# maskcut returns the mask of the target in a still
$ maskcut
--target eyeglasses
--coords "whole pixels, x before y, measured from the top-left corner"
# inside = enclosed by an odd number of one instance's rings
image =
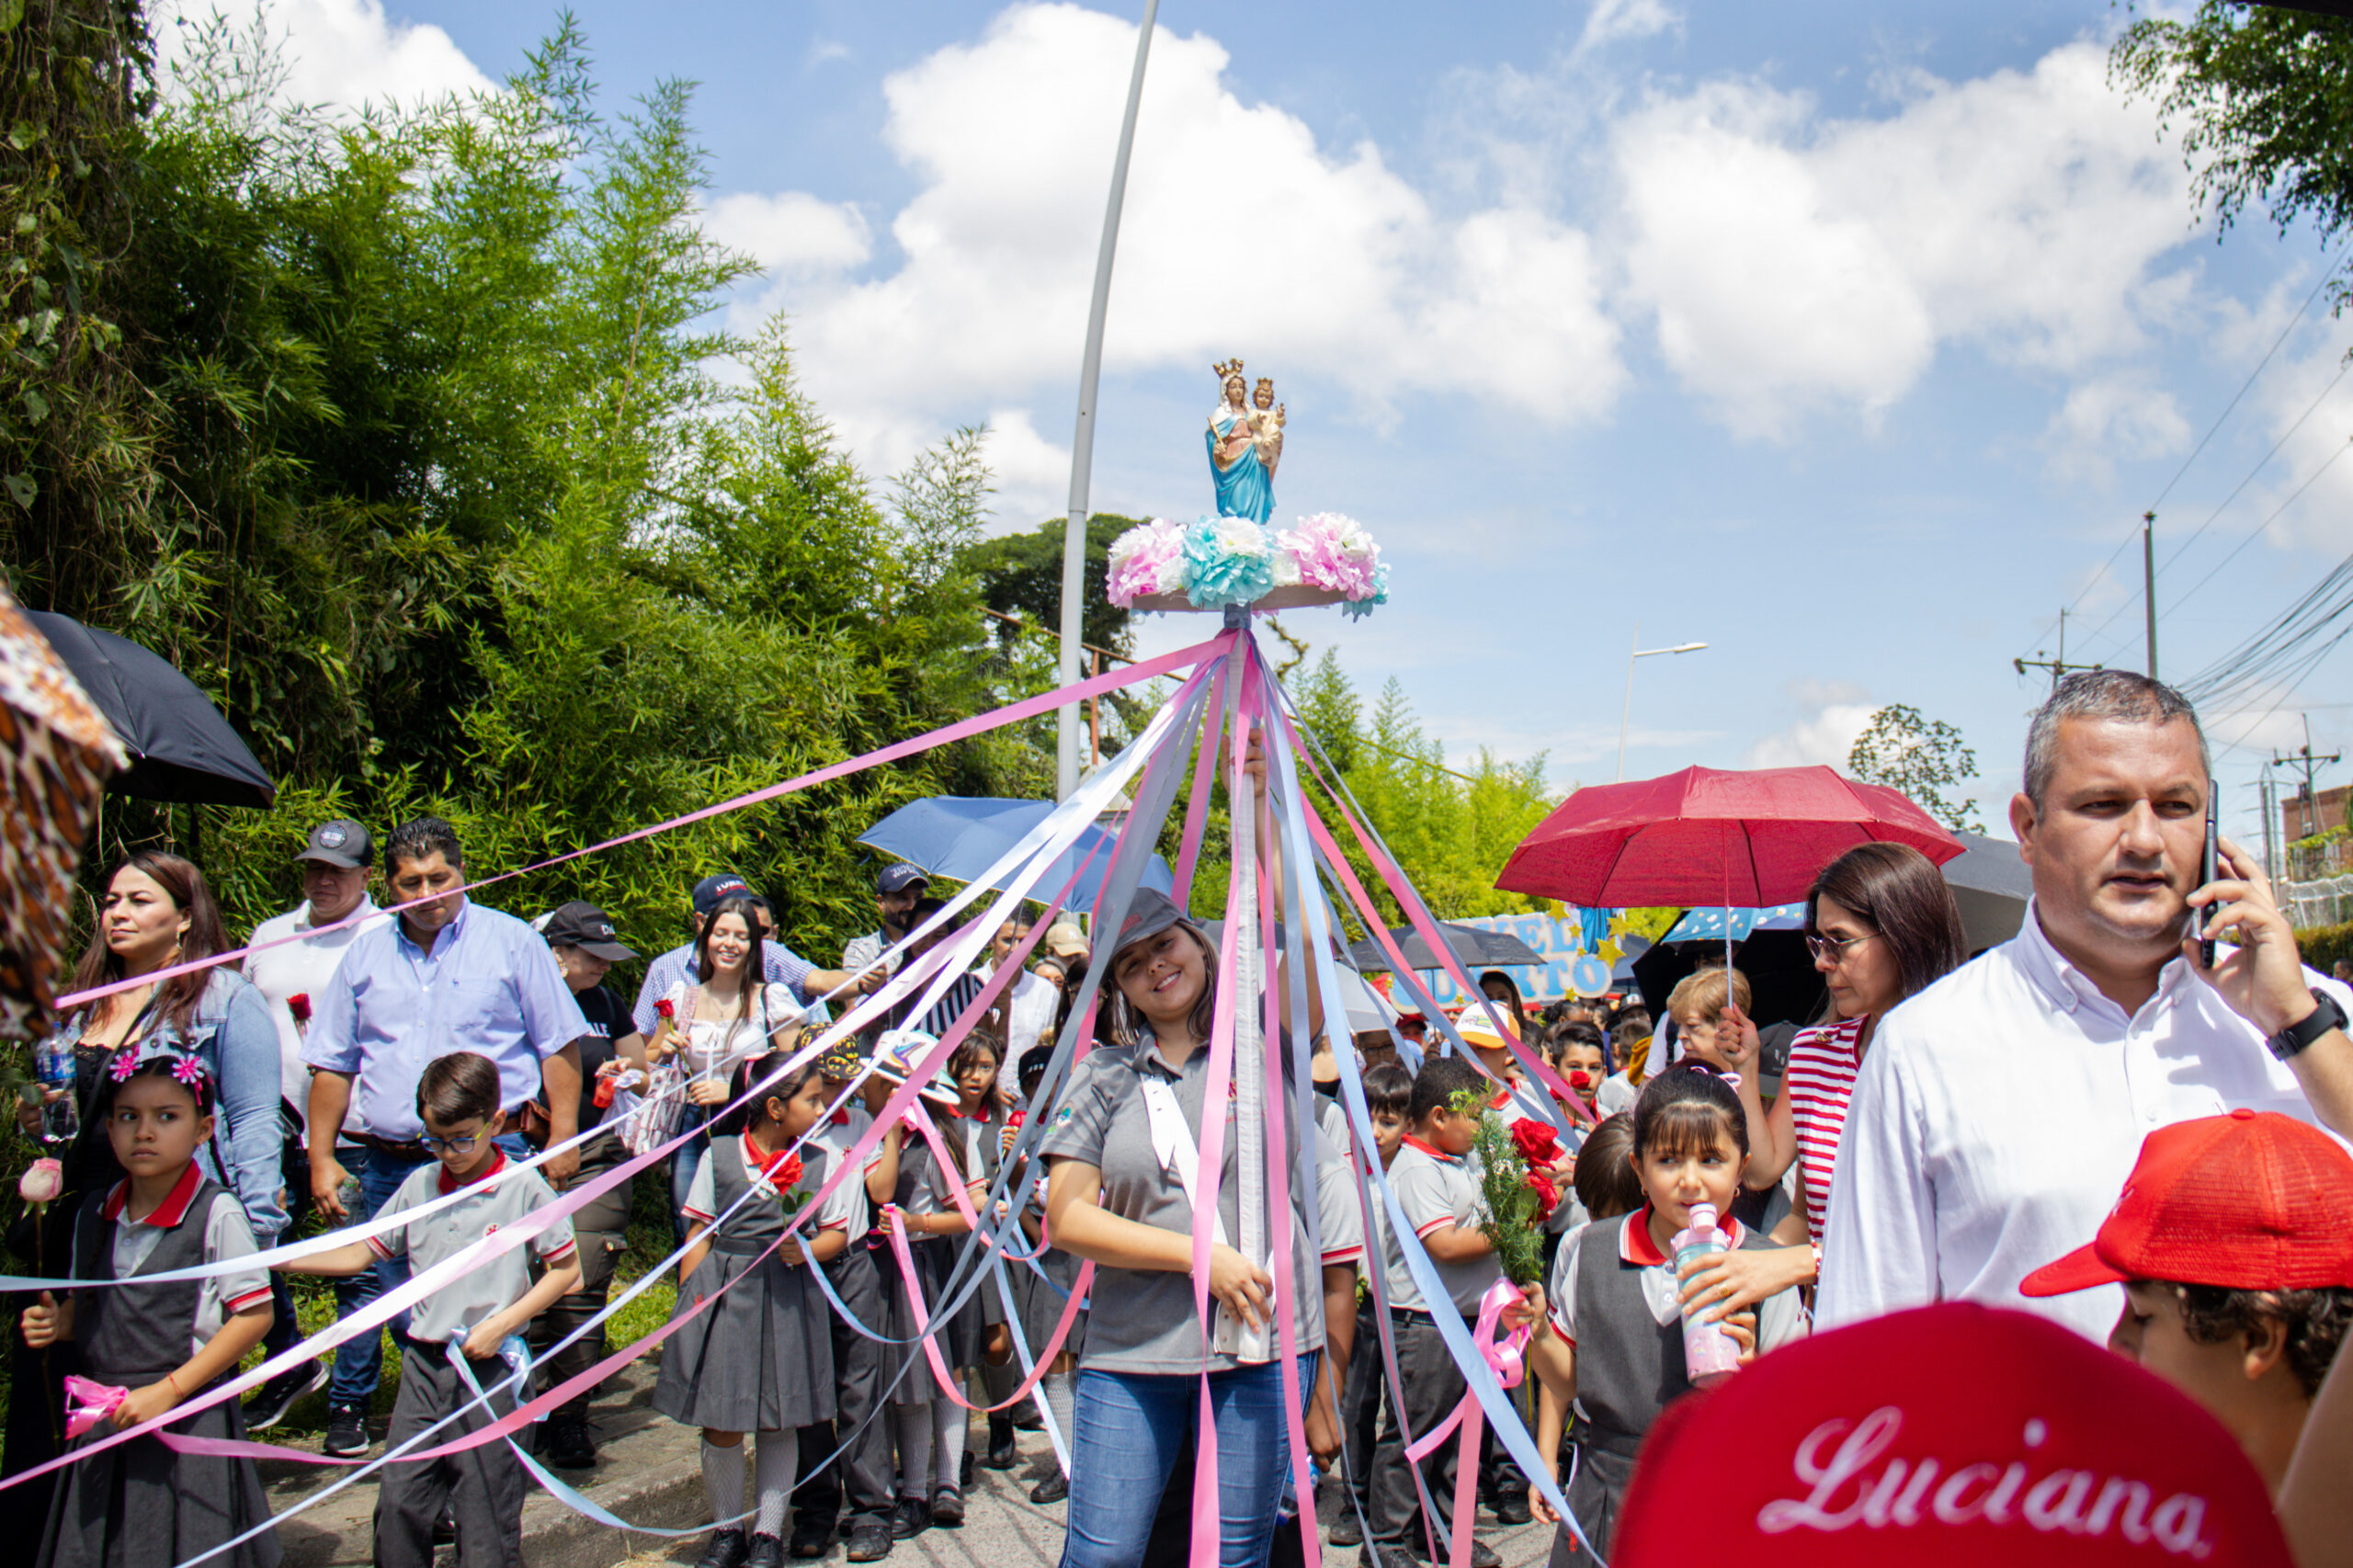
[[[482,1134],[454,1135],[444,1137],[428,1134],[421,1134],[417,1142],[427,1150],[437,1153],[446,1151],[462,1155],[472,1152],[483,1140]]]
[[[1878,933],[1869,933],[1846,938],[1832,938],[1808,934],[1804,939],[1808,951],[1816,961],[1827,961],[1835,964],[1842,962],[1849,948],[1872,938]]]

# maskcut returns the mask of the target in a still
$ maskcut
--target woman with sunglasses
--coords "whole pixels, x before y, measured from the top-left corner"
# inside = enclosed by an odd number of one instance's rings
[[[1734,1311],[1795,1284],[1811,1286],[1816,1280],[1836,1157],[1857,1074],[1881,1016],[1964,962],[1968,950],[1958,908],[1942,876],[1926,857],[1905,846],[1872,841],[1847,852],[1817,876],[1807,896],[1806,942],[1829,993],[1824,1017],[1793,1039],[1779,1096],[1768,1109],[1752,1070],[1760,1045],[1755,1022],[1728,1004],[1722,1021],[1739,1041],[1725,1055],[1738,1064],[1738,1093],[1749,1122],[1750,1152],[1743,1180],[1749,1190],[1764,1190],[1798,1165],[1794,1211],[1773,1232],[1779,1249],[1722,1255],[1685,1273],[1685,1301],[1730,1301]]]

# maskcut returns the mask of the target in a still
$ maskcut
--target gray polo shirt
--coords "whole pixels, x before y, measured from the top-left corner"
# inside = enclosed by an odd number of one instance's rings
[[[1410,1136],[1387,1172],[1400,1206],[1416,1235],[1425,1237],[1442,1227],[1476,1224],[1484,1212],[1479,1184],[1465,1160],[1438,1152]],[[1492,1252],[1459,1265],[1430,1260],[1457,1310],[1466,1317],[1475,1315],[1483,1294],[1502,1274],[1497,1261]],[[1404,1265],[1403,1247],[1394,1233],[1383,1225],[1382,1242],[1386,1279],[1392,1309],[1430,1311]]]
[[[447,1209],[369,1239],[366,1244],[382,1259],[408,1259],[412,1274],[423,1272],[505,1225],[513,1224],[556,1198],[537,1170],[512,1169],[502,1153],[491,1169],[468,1187],[468,1197]],[[570,1263],[575,1248],[571,1221],[563,1218],[541,1232],[526,1248],[512,1249],[472,1269],[426,1298],[412,1310],[411,1338],[438,1345],[461,1338],[479,1323],[519,1300],[531,1288],[530,1254],[551,1267]],[[438,1163],[417,1168],[394,1193],[386,1207],[393,1212],[418,1207],[457,1189]]]
[[[1102,1209],[1126,1219],[1190,1235],[1194,1217],[1176,1173],[1164,1166],[1156,1154],[1142,1085],[1146,1074],[1169,1081],[1198,1147],[1211,1051],[1197,1048],[1180,1067],[1170,1067],[1149,1035],[1138,1048],[1098,1047],[1074,1069],[1040,1151],[1048,1160],[1071,1159],[1097,1167],[1103,1176]],[[1098,1267],[1091,1294],[1084,1368],[1131,1373],[1183,1373],[1202,1370],[1207,1336],[1195,1313],[1190,1273]],[[1319,1195],[1313,1162],[1302,1159],[1298,1130],[1286,1119],[1293,1210],[1290,1217],[1298,1352],[1319,1348],[1324,1341],[1320,1269],[1298,1207]],[[1239,1179],[1233,1104],[1226,1105],[1219,1210],[1229,1242],[1239,1237]],[[1232,1356],[1210,1356],[1209,1370],[1229,1369],[1239,1364]]]
[[[1324,1267],[1354,1266],[1365,1256],[1363,1215],[1358,1187],[1348,1155],[1320,1127],[1317,1133],[1318,1204],[1322,1247],[1321,1261]]]

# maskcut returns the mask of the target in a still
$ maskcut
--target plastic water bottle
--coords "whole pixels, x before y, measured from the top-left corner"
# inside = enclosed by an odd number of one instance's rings
[[[44,1091],[62,1091],[57,1099],[43,1104],[41,1138],[51,1143],[63,1143],[74,1138],[78,1131],[78,1110],[74,1099],[75,1055],[73,1044],[51,1033],[35,1048],[35,1071]]]
[[[1720,1323],[1701,1322],[1701,1314],[1712,1308],[1712,1302],[1686,1309],[1683,1324],[1688,1381],[1695,1388],[1709,1388],[1731,1376],[1739,1367],[1739,1345]],[[1672,1239],[1678,1279],[1686,1260],[1713,1256],[1728,1250],[1722,1232],[1717,1229],[1717,1212],[1711,1204],[1692,1205],[1688,1227]]]

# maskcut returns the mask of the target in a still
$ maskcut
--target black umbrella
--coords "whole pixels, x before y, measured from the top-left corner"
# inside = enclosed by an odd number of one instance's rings
[[[209,697],[166,660],[138,643],[54,613],[28,612],[28,619],[71,672],[121,741],[132,759],[130,767],[113,778],[107,789],[130,796],[158,801],[269,808],[275,801],[275,784]]]
[[[2015,937],[2022,924],[2027,902],[2033,892],[2032,871],[2022,860],[2018,844],[1969,832],[1955,833],[1965,846],[1963,855],[1940,866],[1940,872],[1951,890],[1961,917],[1969,950],[1975,952]]]
[[[1440,922],[1437,926],[1442,933],[1457,964],[1464,968],[1544,964],[1547,960],[1514,936],[1462,924]],[[1415,970],[1441,970],[1445,965],[1414,926],[1404,925],[1390,932],[1409,965]],[[1349,958],[1360,971],[1388,971],[1392,967],[1379,943],[1370,937],[1350,947]]]
[[[1817,1017],[1826,994],[1822,977],[1813,968],[1802,931],[1768,929],[1754,932],[1735,948],[1735,966],[1751,981],[1752,1016],[1760,1026],[1784,1021],[1808,1023]],[[1678,982],[1703,966],[1722,967],[1723,949],[1721,940],[1666,943],[1651,948],[1633,961],[1632,974],[1653,1016],[1663,1018],[1667,996]]]

